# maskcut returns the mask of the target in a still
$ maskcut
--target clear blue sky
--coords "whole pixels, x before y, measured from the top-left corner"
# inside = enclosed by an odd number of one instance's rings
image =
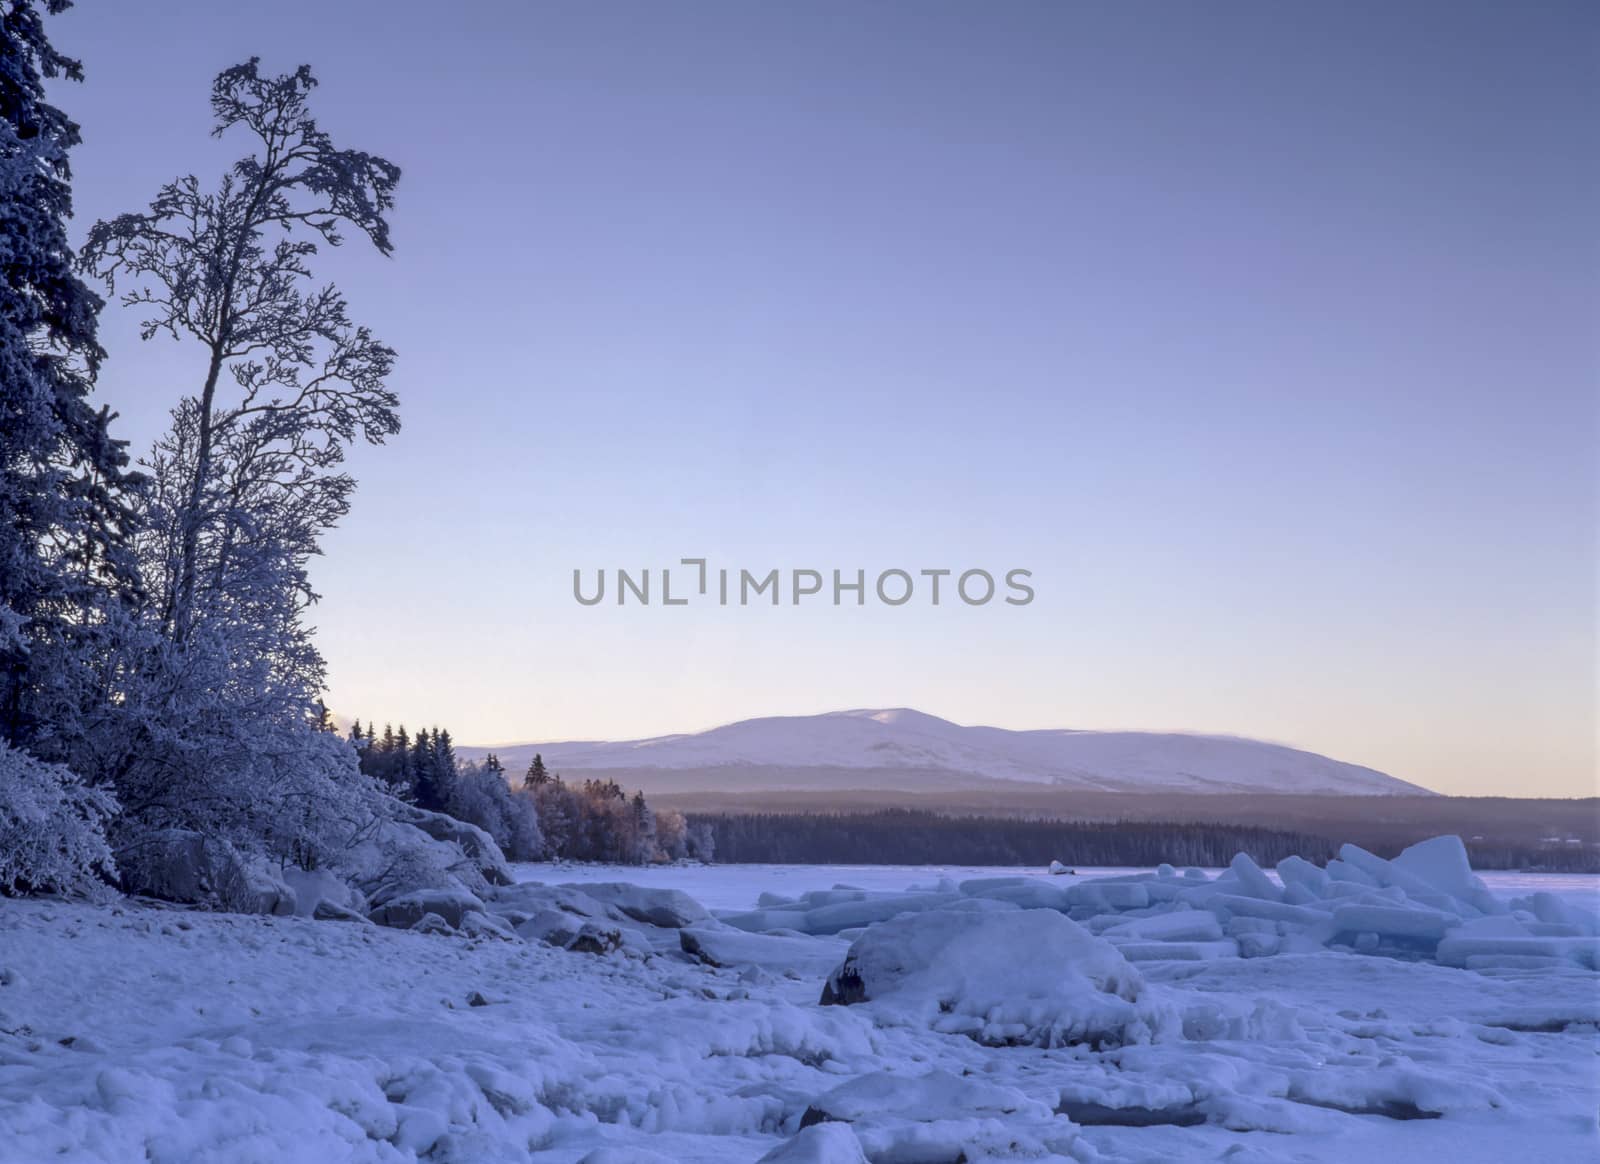
[[[83,1],[51,25],[60,47],[84,58],[88,84],[58,91],[87,139],[75,158],[80,235],[96,217],[137,207],[177,172],[214,176],[241,146],[207,138],[209,77],[252,53],[274,69],[313,64],[322,121],[339,139],[402,164],[393,261],[348,250],[327,263],[362,319],[397,347],[405,432],[353,461],[362,491],[315,571],[335,708],[348,715],[449,726],[463,742],[653,734],[757,715],[892,704],[1009,727],[1137,727],[1212,730],[1281,739],[1453,792],[1592,794],[1596,743],[1596,310],[1600,305],[1600,10],[1590,3],[425,4]],[[733,566],[1032,568],[1039,598],[1026,608],[586,609],[570,598],[572,568],[659,566],[696,553]],[[133,312],[108,309],[103,393],[141,446],[200,375],[195,351],[137,339]]]

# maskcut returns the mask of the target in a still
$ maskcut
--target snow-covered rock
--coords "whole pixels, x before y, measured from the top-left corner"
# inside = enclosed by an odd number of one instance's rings
[[[282,877],[294,892],[296,915],[304,917],[321,916],[320,910],[343,920],[346,915],[353,913],[364,916],[368,903],[360,891],[329,869],[303,870],[291,868],[283,871]]]
[[[542,942],[549,945],[565,948],[575,939],[586,921],[583,917],[558,909],[541,908],[530,916],[523,916],[513,924],[515,932],[526,940]]]
[[[434,915],[451,928],[460,929],[469,914],[485,912],[483,900],[464,890],[426,889],[390,898],[372,910],[369,917],[378,924],[394,928],[409,929],[418,925],[426,915]]]
[[[853,943],[843,963],[830,976],[821,998],[824,1004],[874,1003],[913,1017],[944,1032],[965,1034],[982,1043],[1058,1046],[1075,1043],[1112,1044],[1149,1037],[1152,1014],[1136,1006],[1145,988],[1141,976],[1112,945],[1095,937],[1057,911],[1023,910],[994,913],[934,910],[875,925]]]
[[[472,862],[483,879],[491,885],[506,886],[514,882],[510,868],[499,846],[487,832],[475,825],[444,814],[427,811],[412,805],[404,805],[397,812],[397,819],[411,825],[436,840],[454,844]]]
[[[148,834],[118,854],[125,891],[168,901],[206,905],[234,912],[285,915],[296,912],[297,895],[280,873],[261,858],[242,853],[227,843],[190,830],[166,829]]]
[[[678,928],[711,920],[709,912],[686,894],[676,890],[648,889],[621,882],[561,886],[583,894],[604,905],[613,907],[628,917],[645,924],[667,928]]]

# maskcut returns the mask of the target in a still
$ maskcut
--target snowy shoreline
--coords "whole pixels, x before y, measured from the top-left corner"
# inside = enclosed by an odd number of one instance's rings
[[[1415,861],[1285,869],[1279,881],[1243,862],[1225,873],[1122,871],[1103,877],[889,869],[882,883],[834,890],[862,879],[861,869],[674,865],[647,869],[526,865],[486,905],[529,940],[398,930],[363,923],[37,900],[0,900],[0,1163],[270,1161],[610,1164],[727,1162],[1180,1161],[1581,1159],[1597,1151],[1595,1057],[1600,1005],[1591,917],[1571,895],[1533,898],[1534,884],[1485,889],[1443,849]],[[564,917],[592,940],[555,945],[549,929]],[[1372,926],[1373,940],[1333,932],[1337,917]],[[1295,911],[1326,915],[1325,934]]]

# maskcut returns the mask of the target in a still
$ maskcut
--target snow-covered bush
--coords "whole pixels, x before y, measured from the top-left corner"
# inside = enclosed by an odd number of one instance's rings
[[[273,861],[258,854],[243,853],[227,842],[189,830],[167,829],[144,835],[139,842],[121,849],[119,867],[126,891],[172,901],[205,905],[227,912],[285,915],[296,911],[296,894]]]
[[[117,849],[132,848],[169,829],[189,830],[250,853],[309,868],[331,861],[381,816],[385,797],[373,781],[359,772],[354,751],[342,737],[318,729],[293,663],[271,648],[272,636],[244,621],[221,620],[195,629],[186,645],[171,643],[152,620],[140,619],[120,632],[120,655],[110,682],[116,697],[96,730],[87,737],[74,766],[114,785],[123,809],[112,836]]]
[[[104,829],[117,810],[116,798],[104,791],[87,787],[72,771],[60,765],[47,764],[0,741],[0,893],[39,891],[83,892],[103,885],[117,873]]]
[[[503,773],[468,762],[462,769],[454,782],[447,810],[454,817],[478,826],[492,837],[511,861],[529,861],[539,859],[544,848],[536,805],[531,795],[514,794],[506,783]]]

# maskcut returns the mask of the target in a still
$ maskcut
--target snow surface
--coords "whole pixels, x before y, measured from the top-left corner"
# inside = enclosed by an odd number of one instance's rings
[[[1125,731],[1013,730],[982,726],[965,726],[909,709],[864,709],[809,716],[760,718],[737,722],[703,732],[616,742],[562,742],[509,745],[492,749],[509,768],[520,771],[537,751],[552,770],[715,769],[718,786],[728,786],[741,769],[905,769],[1112,791],[1330,793],[1339,795],[1426,793],[1424,789],[1376,771],[1282,745],[1230,736]],[[487,748],[461,748],[463,756],[480,756]]]
[[[1594,969],[1593,879],[1523,882],[1508,897],[1441,844],[1391,863],[1348,849],[1331,870],[1286,863],[1276,871],[1123,871],[1101,878],[957,870],[881,870],[874,885],[857,869],[774,867],[593,869],[525,865],[489,905],[512,920],[543,902],[567,901],[628,935],[607,955],[577,953],[539,942],[394,930],[360,922],[214,914],[164,908],[0,899],[0,1162],[198,1161],[687,1162],[1178,1161],[1580,1160],[1598,1158],[1600,976]],[[756,925],[761,914],[828,927],[842,905],[882,919],[841,934]],[[824,982],[855,960],[866,998],[820,1006]],[[1370,930],[1344,934],[1335,919],[1349,910]],[[1444,916],[1443,937],[1416,919]]]

